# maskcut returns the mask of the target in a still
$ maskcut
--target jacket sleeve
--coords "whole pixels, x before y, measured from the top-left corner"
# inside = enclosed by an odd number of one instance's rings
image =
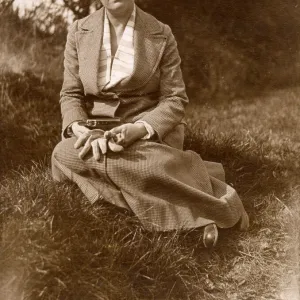
[[[79,25],[77,20],[71,27],[68,34],[67,39],[64,55],[64,79],[60,96],[60,101],[62,117],[62,133],[63,137],[68,137],[67,130],[68,126],[75,121],[80,120],[87,120],[87,114],[85,110],[85,105],[83,100],[84,96],[84,91],[82,83],[79,76],[79,65],[75,39],[75,34]]]
[[[167,42],[165,50],[160,63],[160,85],[159,94],[160,96],[158,106],[142,117],[141,120],[150,124],[157,134],[160,140],[176,126],[181,122],[185,114],[185,107],[189,100],[186,94],[185,87],[182,76],[181,67],[180,69],[181,60],[178,52],[177,45],[174,35],[173,35],[169,26],[165,24],[165,30],[167,37]]]

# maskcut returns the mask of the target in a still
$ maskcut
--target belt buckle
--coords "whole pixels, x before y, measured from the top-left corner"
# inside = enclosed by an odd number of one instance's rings
[[[86,126],[94,128],[98,125],[97,124],[96,120],[87,120],[86,122]]]

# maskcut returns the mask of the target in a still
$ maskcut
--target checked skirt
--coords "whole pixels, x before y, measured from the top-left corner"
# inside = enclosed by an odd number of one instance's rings
[[[234,189],[225,183],[225,177],[222,165],[217,163],[203,161],[199,155],[192,151],[183,151],[161,144],[145,140],[141,140],[119,153],[110,152],[98,162],[90,155],[83,160],[78,158],[78,150],[74,149],[75,138],[69,138],[60,142],[53,151],[52,160],[52,170],[54,179],[60,181],[68,179],[76,183],[91,203],[98,201],[107,201],[117,206],[132,210],[147,230],[153,230],[162,231],[178,229],[187,229],[204,226],[215,222],[218,227],[225,228],[234,226],[239,220],[244,210],[242,202]]]

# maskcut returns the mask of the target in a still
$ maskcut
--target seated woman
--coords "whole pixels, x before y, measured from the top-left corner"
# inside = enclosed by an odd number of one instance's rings
[[[101,0],[103,7],[89,16],[74,23],[69,32],[66,44],[64,66],[64,81],[60,99],[63,122],[63,139],[55,148],[52,157],[53,176],[55,180],[69,179],[76,183],[90,201],[104,200],[121,207],[132,210],[141,222],[145,229],[163,231],[204,227],[203,243],[207,247],[215,246],[218,236],[217,227],[228,228],[238,223],[241,229],[247,229],[249,221],[242,203],[235,190],[225,183],[224,171],[220,164],[203,161],[197,153],[190,151],[183,151],[185,107],[188,101],[180,67],[180,60],[176,42],[169,26],[162,23],[136,6],[133,0]],[[83,125],[87,119],[100,117],[120,118],[122,123],[105,132],[99,129],[90,129]]]

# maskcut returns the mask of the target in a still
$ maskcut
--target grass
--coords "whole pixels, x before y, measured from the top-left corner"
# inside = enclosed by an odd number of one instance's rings
[[[255,99],[239,99],[222,103],[191,105],[187,113],[188,129],[185,147],[199,152],[204,159],[222,162],[226,169],[229,181],[240,193],[251,220],[251,228],[247,233],[241,233],[234,229],[222,230],[219,244],[214,252],[208,252],[201,247],[199,232],[173,232],[166,234],[144,232],[135,217],[130,214],[103,203],[90,206],[75,186],[53,182],[50,175],[49,164],[51,150],[59,139],[60,129],[60,118],[57,100],[58,85],[52,82],[41,83],[34,75],[6,73],[1,76],[1,110],[6,118],[1,118],[1,133],[3,145],[1,149],[1,179],[0,183],[1,207],[0,213],[2,233],[0,267],[1,273],[2,299],[33,299],[239,299],[297,299],[299,256],[299,217],[300,207],[298,203],[300,191],[298,180],[300,137],[298,133],[300,106],[298,101],[299,89],[275,91]]]
[[[50,159],[51,151],[60,138],[60,116],[58,100],[61,78],[47,75],[52,72],[48,64],[41,64],[36,68],[26,61],[28,47],[24,43],[22,60],[17,48],[2,60],[0,78],[0,134],[2,144],[0,150],[0,300],[36,299],[91,300],[137,299],[180,300],[188,299],[217,300],[299,300],[299,262],[300,186],[298,182],[300,154],[300,105],[299,100],[300,88],[272,91],[255,98],[239,99],[193,104],[188,108],[187,117],[188,126],[185,147],[200,153],[203,159],[222,162],[226,169],[227,181],[237,189],[251,218],[251,226],[249,232],[239,232],[234,228],[220,231],[220,240],[215,250],[211,252],[201,247],[201,233],[197,230],[189,232],[151,233],[143,230],[135,216],[108,204],[100,203],[91,206],[74,184],[53,182],[50,173]],[[34,51],[30,59],[42,62],[43,51]],[[6,38],[6,48],[11,42]],[[29,37],[26,43],[33,45]]]

